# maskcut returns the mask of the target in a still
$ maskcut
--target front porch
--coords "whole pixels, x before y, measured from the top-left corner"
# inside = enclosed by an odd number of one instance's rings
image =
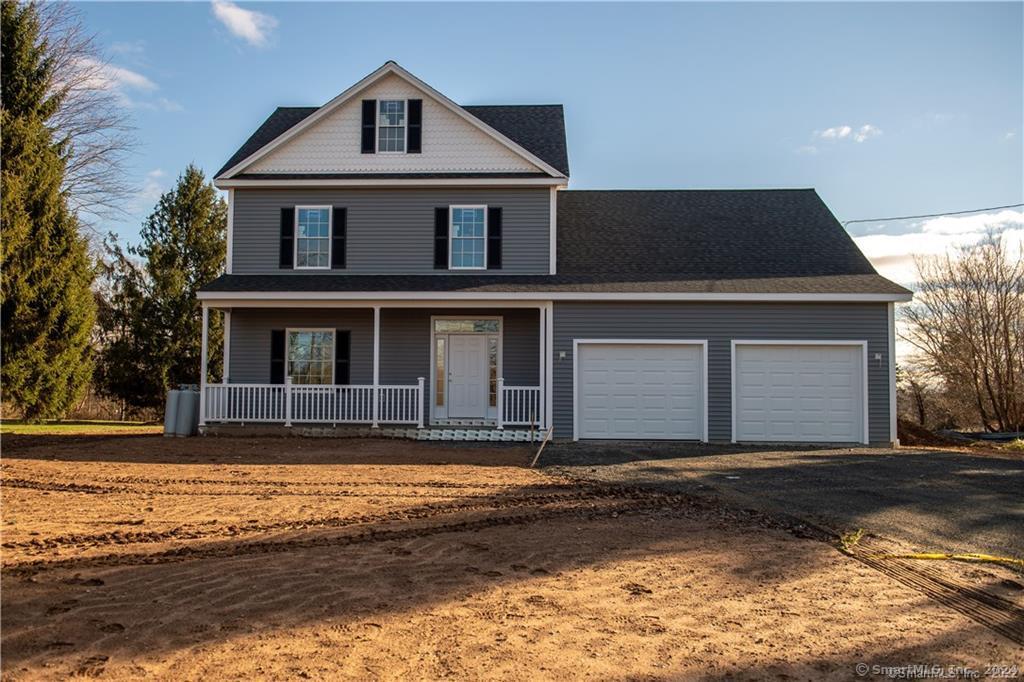
[[[204,301],[202,359],[204,371],[208,364],[208,334],[210,310],[224,314],[224,381],[213,384],[202,371],[200,401],[200,427],[275,425],[302,430],[345,427],[368,427],[371,434],[449,440],[519,440],[495,433],[512,429],[542,432],[550,426],[550,405],[545,388],[549,362],[547,350],[551,310],[548,304],[481,308],[437,307],[404,303],[322,307],[281,307],[271,304],[222,306]]]

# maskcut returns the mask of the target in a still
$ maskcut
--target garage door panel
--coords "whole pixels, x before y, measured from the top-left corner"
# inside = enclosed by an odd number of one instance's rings
[[[701,345],[663,344],[580,344],[577,371],[577,399],[580,438],[663,439],[699,439],[703,438],[704,408],[703,385],[703,350]]]
[[[771,441],[861,442],[863,433],[863,351],[860,345],[737,345],[735,363],[735,408],[736,440]]]

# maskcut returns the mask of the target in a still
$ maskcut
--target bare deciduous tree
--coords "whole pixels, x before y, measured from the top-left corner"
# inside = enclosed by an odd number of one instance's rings
[[[925,379],[917,368],[900,365],[897,369],[897,379],[898,401],[904,405],[920,426],[927,427],[929,414],[928,388],[925,383]]]
[[[109,75],[110,66],[92,36],[86,32],[77,9],[67,2],[41,3],[38,8],[47,57],[53,62],[53,89],[64,93],[61,104],[47,122],[57,138],[65,144],[66,168],[63,185],[70,207],[83,222],[123,214],[125,198],[131,195],[134,189],[127,179],[126,166],[129,156],[137,144],[130,116]]]
[[[946,386],[948,393],[963,396],[963,401],[969,403],[981,426],[987,430],[1016,431],[1024,427],[1024,262],[1018,257],[1011,257],[1004,238],[993,233],[980,243],[943,256],[916,259],[921,282],[914,303],[903,311],[909,329],[902,336],[920,352],[920,365]]]

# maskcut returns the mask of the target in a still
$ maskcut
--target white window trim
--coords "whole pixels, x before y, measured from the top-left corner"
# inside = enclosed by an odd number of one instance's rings
[[[739,340],[733,339],[731,343],[730,374],[731,390],[731,443],[737,443],[737,396],[736,363],[737,346],[752,346],[763,345],[786,346],[826,346],[857,347],[861,348],[862,394],[862,444],[869,444],[869,401],[868,390],[869,386],[868,377],[868,344],[866,340]],[[785,442],[783,441],[767,441],[771,442]]]
[[[584,345],[645,345],[678,346],[699,346],[702,350],[702,378],[703,418],[701,442],[709,443],[709,395],[708,339],[590,339],[573,339],[572,373],[573,377],[572,391],[573,441],[579,441],[579,391],[578,386],[579,346]]]
[[[300,270],[330,270],[333,260],[333,207],[325,205],[296,205],[295,210],[293,233],[293,269]],[[301,210],[327,210],[328,216],[328,233],[327,237],[328,245],[328,261],[326,266],[298,266],[298,260],[299,216]]]
[[[449,205],[448,212],[448,270],[486,270],[488,266],[488,260],[487,256],[489,232],[488,205]],[[483,265],[479,267],[473,266],[452,266],[452,260],[454,233],[454,209],[482,209],[484,220],[484,232],[482,238],[484,244],[483,255]],[[460,237],[460,239],[465,239],[465,237]]]
[[[286,343],[284,360],[285,364],[285,380],[291,378],[290,369],[290,337],[292,333],[315,332],[319,333],[330,332],[332,340],[332,352],[336,356],[337,350],[336,345],[337,341],[336,334],[336,330],[331,328],[316,328],[303,327],[299,328],[286,328],[285,333],[285,339]],[[331,378],[330,385],[335,385],[335,375],[336,365],[335,358],[330,359]],[[312,384],[315,385],[325,385],[323,384]]]
[[[405,98],[377,98],[376,103],[375,136],[376,137],[375,144],[376,153],[388,155],[396,155],[408,153],[408,100]],[[403,122],[402,126],[403,132],[403,149],[400,151],[388,151],[380,149],[380,128],[385,127],[391,128],[399,126],[380,126],[380,105],[382,101],[401,101],[403,104]]]
[[[439,336],[449,337],[453,334],[474,334],[486,336],[494,336],[495,332],[435,332],[435,320],[498,320],[497,344],[497,378],[503,378],[504,320],[504,316],[500,315],[430,315],[430,345],[429,352],[430,374],[430,407],[428,414],[431,421],[447,419],[448,407],[448,399],[450,394],[447,377],[445,377],[445,403],[443,407],[436,405],[435,389],[437,376],[436,368],[436,343]],[[448,360],[449,346],[450,342],[446,341],[445,350],[445,367],[447,372],[449,366]],[[492,409],[488,404],[488,415]],[[440,414],[443,410],[444,416]]]

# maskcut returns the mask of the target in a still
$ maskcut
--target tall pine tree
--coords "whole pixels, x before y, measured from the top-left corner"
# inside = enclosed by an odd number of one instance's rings
[[[211,281],[223,271],[226,252],[227,207],[198,167],[189,164],[172,190],[162,195],[154,211],[146,220],[141,230],[142,244],[126,253],[113,249],[112,296],[106,347],[103,353],[102,371],[104,391],[136,408],[160,407],[165,391],[181,383],[198,383],[201,351],[201,309],[196,298],[199,287]],[[219,376],[221,362],[220,353],[223,330],[219,315],[211,315],[209,342],[212,375]],[[131,256],[138,258],[142,264],[136,265]]]
[[[66,94],[53,84],[53,63],[41,34],[36,5],[5,0],[0,3],[0,125],[3,131],[0,155],[0,314],[2,365],[0,372],[4,401],[12,403],[29,419],[61,417],[74,404],[92,376],[90,335],[95,317],[95,303],[90,289],[95,273],[86,242],[80,235],[78,222],[60,189],[68,156],[65,142],[57,139],[45,123]]]

